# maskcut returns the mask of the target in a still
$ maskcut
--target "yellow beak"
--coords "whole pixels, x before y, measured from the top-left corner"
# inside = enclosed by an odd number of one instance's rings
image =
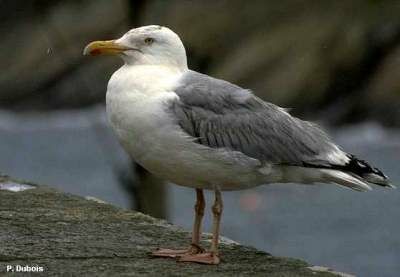
[[[114,55],[120,53],[127,50],[131,50],[131,48],[122,45],[115,42],[115,40],[108,40],[106,41],[95,41],[90,43],[84,48],[83,55],[92,55],[109,54]]]

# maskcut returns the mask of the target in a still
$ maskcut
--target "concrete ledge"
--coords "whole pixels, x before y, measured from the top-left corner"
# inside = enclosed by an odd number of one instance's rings
[[[120,209],[105,203],[100,203],[92,198],[87,199],[58,191],[49,187],[18,181],[2,176],[0,180],[0,276],[5,273],[8,265],[12,265],[15,271],[16,265],[41,266],[45,272],[33,275],[57,276],[61,275],[78,276],[235,276],[338,276],[334,273],[311,270],[306,262],[289,258],[275,257],[253,248],[226,242],[221,247],[222,263],[217,266],[177,263],[171,259],[156,259],[149,257],[149,252],[160,246],[177,247],[186,245],[190,237],[189,233],[164,221],[137,212]]]

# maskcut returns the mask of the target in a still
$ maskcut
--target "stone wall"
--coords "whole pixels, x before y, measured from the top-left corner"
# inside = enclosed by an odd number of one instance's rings
[[[171,259],[150,258],[149,253],[158,247],[182,247],[190,241],[189,233],[164,221],[133,211],[119,209],[92,197],[84,198],[60,192],[48,187],[14,180],[2,175],[0,182],[0,276],[9,271],[5,276],[12,276],[21,267],[28,270],[27,266],[43,272],[35,276],[174,276],[327,276],[338,276],[339,273],[333,273],[322,267],[310,267],[306,262],[290,258],[276,257],[251,247],[243,246],[226,239],[221,242],[222,263],[218,266],[178,263]],[[210,237],[204,236],[202,244],[208,245]]]

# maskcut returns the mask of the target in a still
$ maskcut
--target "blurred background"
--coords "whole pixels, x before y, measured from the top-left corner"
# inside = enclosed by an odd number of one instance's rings
[[[0,79],[0,172],[14,176],[50,185],[75,194],[94,196],[121,207],[135,209],[166,219],[187,229],[191,228],[195,194],[193,190],[166,184],[132,162],[121,149],[107,122],[104,106],[106,86],[110,75],[122,64],[116,57],[82,57],[83,47],[92,40],[117,38],[130,29],[142,25],[156,24],[168,26],[180,35],[186,47],[191,69],[233,82],[250,89],[264,99],[292,109],[291,114],[322,124],[343,148],[383,169],[396,185],[400,183],[400,1],[320,1],[290,0],[245,2],[237,0],[226,1],[98,0],[28,0],[24,1],[0,0],[1,70]],[[223,235],[244,244],[251,245],[275,255],[297,257],[314,264],[327,266],[359,276],[397,276],[400,269],[400,227],[399,214],[400,194],[398,190],[377,189],[367,193],[357,193],[329,185],[313,186],[271,185],[245,191],[224,193],[225,207],[222,229]],[[204,229],[209,230],[211,218],[207,215]],[[208,204],[213,200],[208,193]]]

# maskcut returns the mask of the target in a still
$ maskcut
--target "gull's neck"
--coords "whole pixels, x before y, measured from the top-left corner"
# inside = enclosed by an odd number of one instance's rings
[[[125,64],[113,74],[108,84],[107,93],[120,93],[122,92],[130,94],[136,93],[137,94],[141,94],[147,96],[152,96],[166,91],[170,91],[174,87],[176,83],[183,74],[188,71],[187,67],[183,68],[171,66],[157,65],[133,65]]]

